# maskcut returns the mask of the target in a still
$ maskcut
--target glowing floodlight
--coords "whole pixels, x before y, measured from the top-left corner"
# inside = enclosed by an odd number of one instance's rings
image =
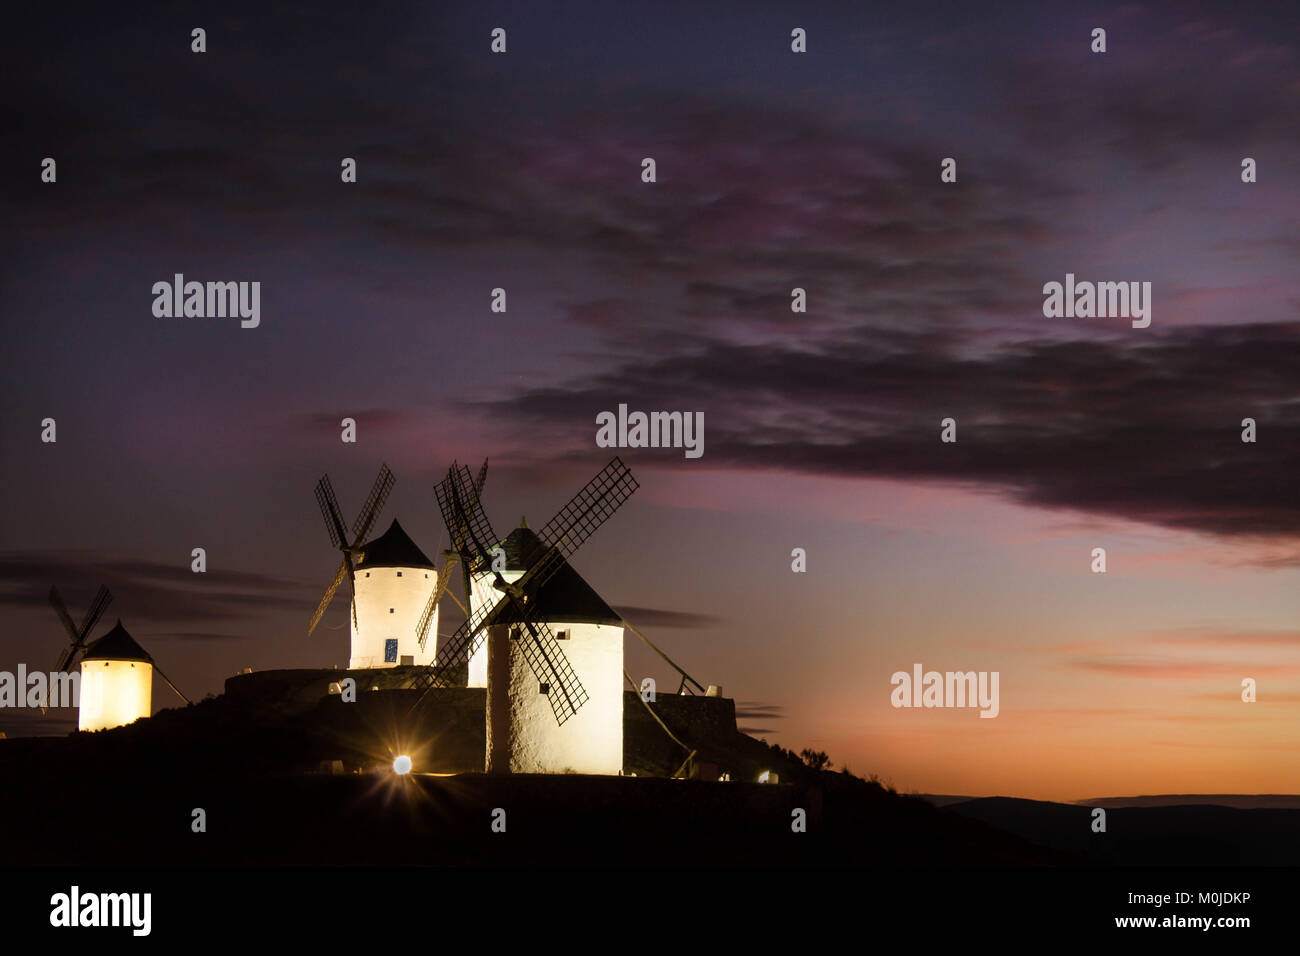
[[[757,782],[775,784],[779,782],[779,775],[776,773],[769,770],[765,770],[757,777]]]
[[[411,758],[407,755],[400,755],[393,761],[393,769],[396,774],[401,775],[409,774],[413,766]]]

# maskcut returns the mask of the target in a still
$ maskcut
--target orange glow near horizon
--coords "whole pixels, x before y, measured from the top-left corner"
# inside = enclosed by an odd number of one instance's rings
[[[727,471],[701,475],[675,495],[704,502],[694,517],[729,529],[720,535],[737,555],[753,554],[772,540],[809,547],[807,575],[794,575],[779,554],[762,573],[721,580],[718,635],[743,634],[745,653],[714,653],[709,632],[678,653],[697,678],[723,683],[754,735],[796,751],[806,747],[827,752],[835,765],[912,792],[1070,801],[1101,797],[1180,793],[1300,794],[1300,573],[1293,544],[1274,540],[1220,540],[1119,520],[1030,508],[981,491],[786,475],[746,481]],[[999,715],[982,719],[977,708],[893,708],[890,676],[920,663],[926,671],[998,671]],[[1107,573],[1091,573],[1090,553],[1096,545],[1107,548]],[[803,514],[771,515],[777,500],[798,502]],[[1257,701],[1242,701],[1242,679],[1255,679]],[[767,707],[745,717],[746,700]]]

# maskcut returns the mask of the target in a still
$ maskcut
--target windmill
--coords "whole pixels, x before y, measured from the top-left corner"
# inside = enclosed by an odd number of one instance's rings
[[[417,686],[425,691],[416,703],[417,708],[433,688],[449,685],[449,673],[466,651],[472,654],[485,637],[484,630],[496,612],[509,609],[518,621],[514,628],[524,660],[541,686],[548,688],[547,697],[558,725],[563,725],[589,698],[551,629],[537,617],[534,599],[553,576],[567,565],[567,558],[637,490],[639,484],[617,456],[583,488],[536,534],[541,546],[526,573],[510,584],[494,570],[495,588],[503,594],[494,605],[483,602],[447,642],[444,661],[429,668],[417,678]],[[453,542],[463,541],[458,559],[464,567],[472,560],[475,568],[491,568],[491,550],[499,540],[482,508],[476,485],[466,467],[453,463],[446,478],[435,487],[440,510]]]
[[[315,493],[333,545],[342,553],[342,561],[337,573],[325,593],[308,626],[308,636],[313,632],[345,577],[348,579],[353,598],[352,607],[353,626],[356,625],[354,558],[359,558],[361,544],[369,533],[395,482],[395,478],[387,465],[383,463],[367,499],[352,526],[350,539],[342,519],[337,499],[327,474],[320,479],[315,488]]]
[[[438,575],[436,587],[425,607],[417,625],[417,639],[420,650],[425,648],[435,611],[444,592],[449,593],[468,617],[471,604],[471,567],[474,556],[469,553],[466,546],[467,530],[465,523],[457,520],[455,528],[447,527],[450,538],[449,548],[443,552],[444,564]],[[465,601],[462,605],[448,588],[452,571],[458,563],[461,567],[464,587]],[[473,484],[474,499],[479,500],[487,475],[489,460],[485,459]]]
[[[69,647],[61,653],[58,663],[55,668],[55,673],[66,672],[73,665],[76,655],[85,651],[88,636],[112,601],[112,595],[107,587],[101,586],[87,610],[80,627],[75,626],[56,587],[52,586],[49,593],[48,600],[67,632],[70,639]]]
[[[186,704],[191,702],[158,667],[150,655],[133,640],[119,621],[109,633],[94,642],[87,642],[88,637],[113,598],[107,587],[100,587],[79,628],[75,626],[56,588],[52,586],[48,600],[71,638],[69,648],[62,653],[54,672],[66,672],[71,668],[77,655],[81,654],[80,670],[83,678],[78,729],[98,729],[127,722],[150,713],[152,675],[157,674]],[[138,670],[138,674],[126,675],[128,670]],[[110,669],[106,675],[100,667]]]
[[[130,723],[137,719],[149,717],[152,711],[152,679],[156,674],[186,704],[192,703],[161,670],[149,653],[134,640],[119,619],[109,632],[87,646],[81,660],[81,690],[78,730],[98,730]]]

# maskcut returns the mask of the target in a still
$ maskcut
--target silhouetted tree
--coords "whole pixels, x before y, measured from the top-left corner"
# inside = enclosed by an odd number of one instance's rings
[[[814,751],[806,747],[800,752],[799,756],[803,763],[811,769],[815,771],[828,770],[832,765],[827,753],[819,751]]]

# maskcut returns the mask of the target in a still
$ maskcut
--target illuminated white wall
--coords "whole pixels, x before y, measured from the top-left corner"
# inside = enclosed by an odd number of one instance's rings
[[[391,667],[399,665],[403,656],[411,656],[416,665],[431,664],[436,656],[438,613],[435,609],[424,650],[419,649],[416,629],[426,604],[436,585],[436,571],[425,568],[404,568],[378,567],[370,569],[360,568],[356,574],[356,622],[351,624],[351,653],[348,665],[350,669]],[[386,640],[398,640],[396,660],[385,662]]]
[[[558,725],[547,697],[539,692],[539,684],[505,625],[490,627],[487,643],[487,771],[494,773],[565,773],[619,774],[623,766],[623,627],[613,625],[551,623],[551,631],[568,630],[571,638],[559,643],[591,699],[562,725]]]
[[[151,714],[151,701],[153,666],[148,662],[93,659],[81,662],[81,678],[78,729],[82,731],[92,731],[124,725]]]
[[[504,595],[494,587],[495,575],[491,573],[480,573],[472,576],[471,616],[475,609],[484,603],[494,606]],[[487,642],[485,638],[480,643],[476,652],[470,655],[469,662],[467,687],[487,687]],[[500,573],[505,582],[514,582],[522,576],[523,571],[508,571]]]

